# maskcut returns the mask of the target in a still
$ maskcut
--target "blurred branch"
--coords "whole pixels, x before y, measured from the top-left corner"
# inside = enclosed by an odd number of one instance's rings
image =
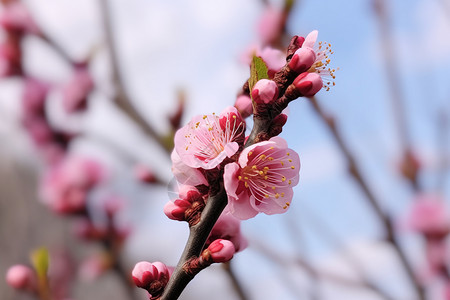
[[[243,300],[247,300],[249,299],[244,290],[241,284],[235,274],[232,266],[231,261],[223,263],[222,262],[222,267],[225,271],[231,281],[232,286],[239,298],[239,299]]]
[[[346,145],[340,133],[337,128],[333,117],[326,115],[315,98],[308,98],[318,116],[328,128],[331,132],[339,148],[347,160],[349,168],[349,172],[359,185],[366,197],[368,203],[375,213],[382,225],[386,235],[386,240],[392,244],[420,300],[424,300],[425,296],[423,287],[416,277],[411,265],[407,259],[405,254],[396,239],[391,219],[389,217],[382,209],[374,194],[370,190],[368,185],[357,165],[356,161],[349,149]]]
[[[377,287],[366,282],[349,278],[336,274],[332,272],[327,272],[316,268],[305,260],[299,257],[293,258],[286,255],[279,254],[278,252],[270,248],[266,245],[256,240],[252,240],[251,245],[257,250],[272,261],[276,262],[283,266],[288,267],[293,266],[293,262],[297,266],[301,268],[306,272],[315,277],[330,281],[341,285],[354,287],[367,289],[371,290],[377,294],[384,299],[388,300],[392,300],[394,299],[387,295]]]
[[[394,118],[396,123],[401,150],[405,160],[408,160],[412,152],[411,138],[409,134],[404,105],[406,101],[401,88],[401,83],[399,70],[396,64],[397,60],[396,59],[394,45],[394,41],[390,27],[390,22],[385,0],[373,0],[374,10],[377,17],[380,33],[382,51],[384,59],[384,64],[389,92],[393,109]],[[417,174],[418,170],[413,170],[413,174],[409,176],[405,176],[411,183],[413,187],[416,191],[419,190],[419,184],[417,180]]]
[[[114,37],[108,3],[108,0],[100,0],[100,4],[101,10],[105,33],[106,42],[108,50],[109,50],[113,74],[112,77],[116,89],[114,99],[114,103],[131,119],[141,128],[146,135],[158,143],[166,152],[170,152],[172,150],[172,146],[164,137],[159,135],[149,123],[145,119],[138,110],[134,107],[126,90],[123,79],[120,73],[118,56],[117,51],[116,44]]]
[[[317,236],[330,243],[336,244],[334,246],[340,249],[344,249],[344,247],[339,240],[336,234],[323,220],[319,220],[319,216],[312,213],[311,210],[307,209],[305,205],[303,205],[302,210],[303,214],[303,218],[308,218],[309,222],[312,223],[311,228],[317,230],[318,234]],[[355,271],[361,279],[361,283],[365,286],[368,287],[378,294],[384,299],[388,299],[392,300],[392,297],[390,296],[369,280],[363,269],[361,264],[354,255],[347,251],[342,251],[343,257],[347,262]],[[291,224],[287,226],[293,235],[298,231],[296,224]],[[317,279],[317,273],[313,272],[309,272],[310,276]],[[295,220],[291,219],[290,223],[294,223]]]

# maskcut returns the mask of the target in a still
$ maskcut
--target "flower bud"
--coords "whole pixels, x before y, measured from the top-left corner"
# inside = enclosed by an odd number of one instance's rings
[[[217,263],[221,263],[226,262],[232,259],[233,256],[236,251],[234,246],[232,242],[227,240],[219,239],[212,242],[207,249],[211,252],[210,253],[212,260]]]
[[[257,103],[263,103],[267,104],[277,99],[278,95],[278,89],[277,85],[274,81],[266,79],[262,79],[257,82],[253,88],[251,93],[253,100]]]
[[[173,202],[171,201],[167,202],[165,206],[164,207],[164,212],[168,218],[173,220],[184,221],[186,220],[185,215],[185,211],[190,207],[192,203],[186,200],[178,199]]]
[[[234,105],[239,112],[241,114],[242,118],[246,118],[250,116],[253,112],[253,108],[251,99],[249,96],[245,95],[241,95],[239,96],[238,96]]]
[[[289,63],[289,67],[294,71],[297,73],[301,73],[307,71],[314,63],[316,59],[316,55],[315,52],[312,48],[308,47],[304,47],[297,49]]]
[[[316,73],[312,73],[304,72],[305,73],[301,73],[294,81],[293,84],[300,93],[304,96],[310,97],[315,95],[323,86],[323,82],[320,76]]]
[[[34,289],[36,281],[36,276],[34,272],[30,267],[23,265],[14,265],[8,269],[6,276],[6,282],[13,288],[22,290],[27,289]]]
[[[142,262],[137,263],[132,271],[132,276],[136,286],[147,290],[151,294],[152,298],[157,296],[161,294],[170,277],[169,270],[166,265],[160,262],[156,262],[152,263],[144,261],[140,261]]]

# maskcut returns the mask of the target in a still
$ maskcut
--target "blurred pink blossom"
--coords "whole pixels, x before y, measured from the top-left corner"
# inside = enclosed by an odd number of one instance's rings
[[[34,271],[30,267],[23,265],[14,265],[8,269],[6,276],[6,280],[7,284],[16,289],[25,290],[35,290],[37,287],[37,277]]]
[[[19,1],[15,1],[5,6],[0,16],[0,26],[9,31],[13,31],[19,33],[26,33],[39,34],[39,29],[34,21],[25,5]]]
[[[271,5],[268,5],[265,10],[259,22],[257,27],[259,36],[261,40],[264,45],[270,45],[274,43],[278,38],[283,29],[282,27],[284,23],[285,14],[281,8],[278,8]]]
[[[439,196],[433,195],[427,195],[423,194],[418,196],[413,202],[407,217],[407,225],[410,229],[421,233],[430,238],[437,237],[435,238],[443,237],[449,233],[450,227],[450,216],[445,202]]]
[[[71,156],[66,158],[58,164],[50,168],[43,180],[41,184],[41,197],[43,202],[56,212],[61,213],[79,213],[84,211],[88,194],[91,189],[102,180],[105,174],[103,167],[96,161],[81,157]]]

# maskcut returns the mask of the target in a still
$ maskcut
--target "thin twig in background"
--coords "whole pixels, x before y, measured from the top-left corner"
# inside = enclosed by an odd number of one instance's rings
[[[406,160],[410,159],[412,154],[412,145],[410,133],[408,130],[408,126],[405,107],[406,101],[401,86],[400,74],[395,54],[394,39],[390,27],[390,21],[387,9],[387,3],[383,0],[374,0],[373,4],[379,27],[384,66],[386,76],[386,80],[391,99],[393,115],[396,126],[395,127],[398,132],[398,136],[400,144],[400,151]],[[415,191],[420,190],[417,174],[417,170],[413,170],[411,176],[405,176],[411,183]],[[403,163],[410,164],[409,160]]]
[[[123,79],[120,73],[118,55],[116,45],[112,28],[112,24],[110,16],[110,10],[108,0],[100,0],[100,5],[105,34],[106,45],[110,55],[112,70],[112,79],[116,90],[114,97],[114,101],[117,106],[142,129],[144,133],[161,146],[166,152],[170,152],[173,147],[173,141],[170,141],[157,133],[155,130],[146,120],[133,105],[125,87]]]
[[[395,300],[374,286],[369,284],[363,281],[345,277],[338,274],[317,269],[305,260],[299,257],[289,257],[289,255],[284,255],[272,249],[266,245],[261,242],[256,240],[252,240],[252,247],[272,261],[277,262],[281,265],[288,267],[293,265],[293,264],[301,268],[308,273],[313,273],[315,277],[332,282],[337,284],[370,290],[374,292],[384,299],[389,300]]]
[[[414,273],[413,269],[404,252],[400,246],[395,236],[394,229],[390,217],[384,212],[375,196],[371,191],[359,168],[353,155],[345,143],[337,127],[333,118],[324,112],[315,98],[309,98],[311,104],[320,119],[328,128],[331,132],[339,148],[346,159],[349,167],[349,172],[359,185],[364,193],[366,197],[365,197],[381,223],[385,232],[385,239],[392,244],[408,277],[416,292],[420,300],[425,300],[425,295],[422,284],[418,280]]]
[[[222,267],[225,271],[228,276],[235,291],[240,300],[247,300],[249,299],[246,293],[243,288],[241,283],[238,278],[237,278],[231,261],[223,263],[222,262]]]
[[[310,225],[313,230],[317,231],[317,236],[321,238],[325,241],[329,243],[334,245],[337,249],[342,249],[343,259],[346,260],[347,264],[351,266],[361,279],[361,282],[364,286],[369,287],[375,292],[382,298],[387,300],[389,299],[394,299],[384,291],[377,286],[369,279],[364,270],[360,261],[352,254],[348,251],[345,251],[344,247],[338,238],[335,232],[322,220],[320,220],[318,216],[311,212],[304,203],[302,207],[303,216]],[[293,220],[289,220],[291,224],[287,226],[293,234],[297,234],[295,232],[299,231],[296,225]],[[312,277],[318,279],[317,273],[313,272],[309,272]]]

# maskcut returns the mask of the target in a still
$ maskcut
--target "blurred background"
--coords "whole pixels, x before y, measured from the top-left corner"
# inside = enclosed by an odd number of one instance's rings
[[[305,36],[314,29],[319,30],[319,41],[329,41],[334,52],[330,66],[337,68],[335,86],[329,91],[322,90],[313,100],[300,98],[289,105],[288,120],[281,134],[299,154],[302,166],[292,205],[286,214],[272,216],[260,215],[242,223],[242,231],[249,241],[249,247],[234,257],[231,267],[246,296],[239,296],[233,288],[230,274],[217,265],[202,271],[189,285],[180,299],[402,299],[450,299],[448,268],[447,232],[438,238],[439,250],[432,252],[428,233],[411,225],[410,213],[418,197],[438,199],[443,212],[447,211],[450,198],[450,84],[450,0],[283,1],[257,0],[246,1],[68,0],[45,0],[2,1],[2,13],[27,19],[22,11],[11,13],[7,8],[22,3],[34,21],[19,29],[3,16],[0,57],[0,274],[5,274],[10,266],[18,263],[30,265],[30,252],[39,247],[47,247],[55,278],[65,278],[61,299],[147,299],[144,291],[127,287],[126,273],[140,260],[159,261],[175,266],[189,233],[186,224],[169,220],[162,212],[164,204],[173,197],[174,187],[169,154],[174,130],[198,114],[219,113],[234,102],[250,72],[245,57],[256,46],[286,47],[292,35]],[[47,201],[64,174],[53,171],[54,161],[63,157],[82,157],[91,160],[89,183],[84,183],[90,222]],[[1,299],[35,299],[26,292],[16,291],[0,280]],[[112,214],[115,226],[106,238],[97,238],[85,226],[104,228]],[[271,40],[266,28],[273,28],[278,21],[284,24]],[[437,273],[429,268],[438,257],[442,257]]]

